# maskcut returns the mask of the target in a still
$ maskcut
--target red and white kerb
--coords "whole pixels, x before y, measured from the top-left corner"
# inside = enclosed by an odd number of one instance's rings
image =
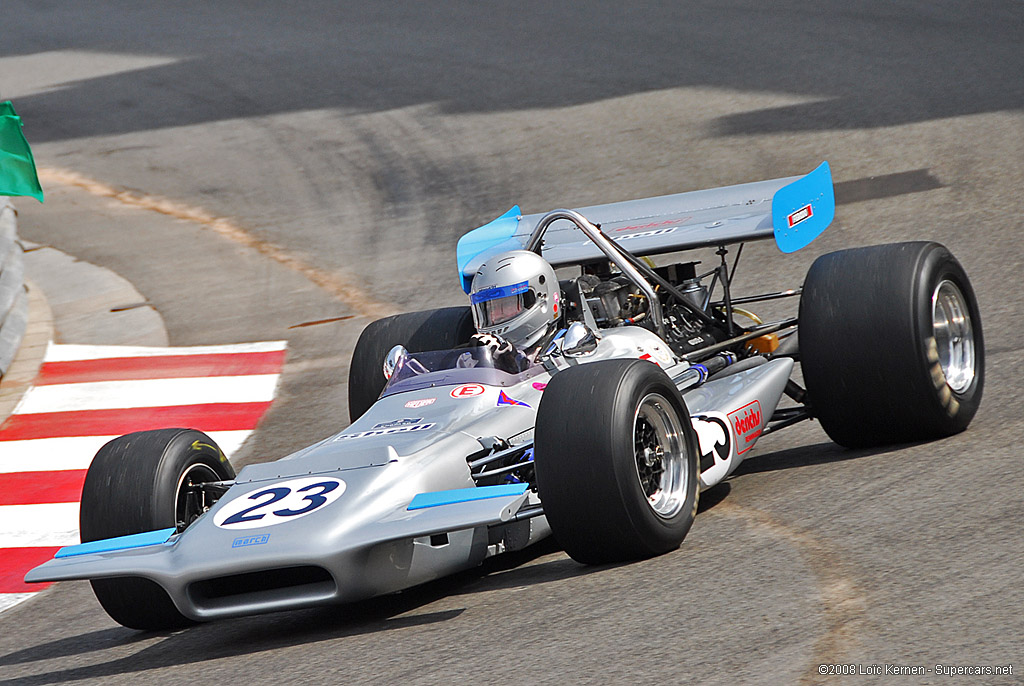
[[[50,559],[61,546],[78,544],[79,500],[86,472],[96,451],[116,436],[134,431],[174,426],[190,426],[207,432],[229,457],[249,435],[271,403],[285,358],[285,341],[235,345],[182,348],[158,348],[119,346],[51,345],[48,349],[36,381],[9,418],[0,425],[0,613],[50,584],[24,584],[23,577],[29,569]]]

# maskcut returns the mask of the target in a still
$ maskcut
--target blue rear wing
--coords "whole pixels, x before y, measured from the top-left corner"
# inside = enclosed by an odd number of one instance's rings
[[[824,231],[834,217],[835,205],[832,179],[828,163],[824,162],[808,175],[580,208],[575,209],[592,222],[600,225],[604,233],[636,255],[653,255],[704,247],[711,247],[774,237],[780,250],[788,254],[804,247]],[[473,274],[487,258],[498,253],[522,248],[545,213],[522,216],[519,206],[515,206],[497,219],[465,234],[458,242],[457,263],[463,288],[468,294]],[[559,219],[550,225],[544,236],[542,255],[555,267],[605,259],[602,251],[568,221]]]
[[[828,227],[834,218],[835,210],[834,188],[828,163],[824,161],[817,169],[805,176],[781,188],[774,194],[772,202],[772,221],[777,247],[784,253],[792,253],[808,245]]]

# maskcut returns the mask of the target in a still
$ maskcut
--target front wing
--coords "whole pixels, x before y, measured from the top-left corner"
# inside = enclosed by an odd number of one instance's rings
[[[501,486],[475,487],[418,495],[406,506],[339,536],[331,521],[310,519],[292,525],[241,532],[214,528],[210,511],[180,535],[170,529],[92,542],[61,549],[55,558],[30,571],[24,580],[34,582],[138,576],[154,581],[167,591],[180,612],[191,619],[204,620],[354,600],[404,588],[477,564],[486,555],[487,527],[510,523],[529,497],[526,483]],[[443,540],[416,540],[444,533]],[[331,517],[331,508],[325,508],[322,517]]]

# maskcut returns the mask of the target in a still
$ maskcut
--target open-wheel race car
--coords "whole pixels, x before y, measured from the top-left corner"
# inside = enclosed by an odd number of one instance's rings
[[[784,253],[803,248],[826,228],[834,216],[834,194],[827,163],[805,176],[534,215],[513,210],[461,238],[456,261],[471,305],[392,316],[366,326],[353,353],[349,383],[350,427],[283,459],[245,467],[237,476],[212,440],[194,429],[168,429],[125,435],[103,446],[90,466],[82,495],[80,545],[68,546],[26,576],[26,582],[89,579],[101,604],[116,621],[137,629],[163,629],[205,620],[354,600],[397,591],[477,565],[489,556],[519,550],[552,533],[572,558],[588,564],[644,558],[677,549],[692,525],[700,493],[731,475],[760,437],[812,417],[844,447],[934,439],[964,430],[979,407],[984,382],[982,331],[976,299],[963,268],[943,246],[927,241],[841,250],[816,259],[800,289],[740,295],[730,289],[743,242],[773,238]],[[750,303],[799,296],[798,316],[763,323],[745,309]],[[695,262],[665,256],[699,248],[717,249],[718,263],[702,274]],[[802,365],[803,385],[792,378],[795,363]]]

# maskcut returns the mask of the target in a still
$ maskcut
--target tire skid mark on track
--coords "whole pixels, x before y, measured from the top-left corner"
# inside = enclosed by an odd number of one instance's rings
[[[359,286],[354,279],[318,268],[291,254],[278,245],[259,238],[230,219],[216,216],[201,208],[170,199],[115,187],[71,170],[40,166],[37,171],[41,182],[76,187],[98,197],[109,198],[124,205],[158,213],[176,219],[199,225],[239,245],[252,250],[300,274],[333,297],[345,303],[361,316],[374,319],[398,312],[394,305],[379,302]]]
[[[87,468],[98,447],[120,434],[169,426],[187,426],[206,431],[229,458],[247,438],[271,404],[285,359],[286,342],[275,342],[184,348],[145,348],[126,346],[49,345],[34,387],[30,388],[10,417],[0,425],[0,612],[14,606],[51,584],[27,585],[22,580],[28,570],[50,558],[60,546],[78,543],[79,500]],[[168,392],[167,382],[187,386],[176,397]]]
[[[868,597],[845,563],[840,552],[823,540],[782,522],[767,512],[725,501],[717,504],[714,511],[741,519],[749,526],[795,547],[817,581],[817,588],[823,612],[824,631],[815,642],[811,659],[800,680],[800,684],[818,684],[821,678],[817,666],[821,664],[842,663],[859,643],[859,638],[867,629]]]

